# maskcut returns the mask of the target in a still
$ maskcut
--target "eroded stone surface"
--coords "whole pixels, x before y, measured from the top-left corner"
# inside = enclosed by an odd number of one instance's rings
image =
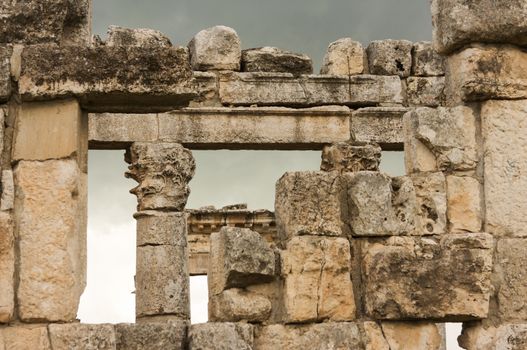
[[[352,113],[351,122],[351,139],[357,142],[375,142],[385,149],[402,150],[404,141],[402,117],[409,110],[403,107],[369,107],[356,110]]]
[[[447,219],[446,215],[447,209],[446,182],[445,176],[439,171],[434,173],[428,173],[414,174],[410,176],[416,192],[418,212],[421,226],[417,229],[424,234],[441,234],[447,231]]]
[[[168,349],[177,350],[184,350],[186,342],[188,322],[182,321],[172,321],[167,323],[150,323],[124,324],[119,324],[115,325],[116,350],[164,350]]]
[[[482,228],[483,215],[482,210],[482,186],[477,179],[470,177],[463,177],[450,175],[446,177],[447,189],[448,219],[450,232],[460,232],[464,231],[475,232],[480,232]]]
[[[470,350],[524,350],[527,346],[527,324],[505,324],[497,326],[491,326],[485,327],[476,323],[476,324],[464,326],[462,335],[458,339],[459,344],[465,349]]]
[[[362,171],[378,171],[381,158],[381,149],[378,145],[371,143],[367,144],[363,144],[347,142],[342,142],[323,147],[321,169],[321,171],[328,171],[353,172]]]
[[[209,311],[209,322],[236,322],[240,321],[255,322],[262,322],[270,317],[272,306],[271,301],[263,295],[253,292],[237,288],[233,288],[224,291],[217,295],[213,295],[209,299],[208,307]]]
[[[0,329],[0,350],[52,350],[51,345],[49,340],[47,327],[42,325],[32,326],[27,325],[25,326],[11,326],[6,328]]]
[[[409,77],[407,80],[407,88],[406,90],[408,106],[426,106],[435,107],[443,105],[445,99],[444,95],[445,79],[444,77]]]
[[[168,47],[172,46],[170,39],[165,35],[159,31],[151,29],[143,28],[132,29],[111,25],[108,30],[108,40],[104,43],[108,46],[127,46],[150,47]]]
[[[413,323],[395,322],[383,322],[381,325],[383,334],[389,346],[389,350],[443,350],[444,340],[440,331],[439,326],[433,323],[421,323],[417,322]]]
[[[306,55],[292,52],[273,47],[263,47],[259,48],[244,50],[242,52],[242,71],[247,72],[277,72],[290,73],[295,75],[308,74],[313,74],[313,67],[312,60]]]
[[[134,215],[137,221],[137,246],[156,245],[160,245],[187,246],[187,222],[186,218],[187,214],[183,212],[143,211]]]
[[[239,350],[253,350],[254,334],[254,330],[252,325],[243,323],[205,323],[203,324],[196,324],[191,326],[189,337],[189,349],[194,350],[230,350],[234,349]]]
[[[3,293],[0,293],[0,323],[5,323],[10,322],[14,315],[14,307],[15,297],[14,293],[15,289],[15,243],[13,223],[11,215],[0,211],[0,289]]]
[[[364,70],[365,55],[364,50],[360,42],[354,41],[350,38],[343,38],[331,43],[328,47],[326,54],[325,54],[320,74],[341,75],[351,75],[362,74]]]
[[[86,349],[109,350],[116,350],[116,339],[113,325],[100,324],[94,325],[74,323],[69,324],[51,324],[48,326],[50,342],[53,350],[81,350]]]
[[[12,170],[3,170],[1,179],[2,187],[2,191],[0,203],[0,210],[5,211],[12,210],[14,207],[14,197],[15,195],[14,190],[14,181],[13,174]]]
[[[417,76],[441,76],[445,74],[444,67],[444,58],[436,52],[433,47],[431,42],[418,42],[414,44],[412,52],[412,75]]]
[[[383,75],[398,75],[401,77],[408,77],[410,74],[412,66],[412,51],[413,43],[405,40],[393,40],[389,39],[385,40],[374,41],[370,43],[367,49],[367,53],[369,65],[369,70],[370,74]]]
[[[10,62],[12,53],[12,48],[7,46],[0,46],[0,102],[4,102],[8,100],[11,94],[11,66]]]
[[[188,46],[190,53],[191,63],[193,70],[230,70],[239,71],[241,58],[241,42],[235,30],[225,26],[217,26],[205,29],[196,34],[193,39],[189,42]]]

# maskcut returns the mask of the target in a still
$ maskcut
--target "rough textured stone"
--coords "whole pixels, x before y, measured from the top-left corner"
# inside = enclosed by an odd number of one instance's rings
[[[424,173],[411,175],[412,182],[416,193],[418,210],[421,227],[417,229],[424,234],[441,234],[446,232],[447,224],[446,212],[447,208],[446,183],[445,177],[441,172],[435,173]]]
[[[349,76],[311,75],[296,77],[288,73],[237,73],[229,72],[220,74],[220,100],[225,105],[248,106],[252,105],[267,106],[300,106],[331,105],[342,104],[355,106],[376,105],[383,103],[393,103],[398,104],[402,103],[402,86],[398,76],[383,76],[365,75]]]
[[[209,71],[210,72],[200,71],[193,71],[193,79],[194,77],[193,90],[197,93],[197,97],[193,98],[189,105],[190,107],[211,106],[221,106],[221,103],[219,101],[218,80],[218,76],[217,72]]]
[[[364,345],[364,350],[390,350],[390,346],[387,340],[384,335],[381,327],[378,323],[370,321],[366,321],[361,324],[362,338]]]
[[[14,293],[15,285],[15,249],[14,245],[15,241],[13,229],[13,222],[10,214],[1,212],[0,215],[0,290],[2,291],[0,294],[0,323],[7,323],[14,317],[14,303],[15,297]]]
[[[315,349],[319,350],[350,349],[362,349],[362,342],[358,326],[354,323],[341,322],[337,323],[330,322],[326,323],[304,325],[286,326],[277,324],[261,327],[257,329],[255,336],[254,350],[272,350],[279,349],[298,350]]]
[[[210,297],[208,306],[209,312],[209,322],[236,322],[240,321],[253,322],[262,322],[269,318],[271,313],[272,305],[268,298],[257,293],[241,289],[234,288],[226,290],[219,294]]]
[[[369,70],[370,74],[383,75],[398,75],[401,77],[408,77],[410,74],[412,66],[412,42],[404,40],[393,40],[389,39],[385,40],[374,41],[370,43],[367,49],[367,53],[369,65]]]
[[[232,70],[239,71],[241,58],[241,42],[235,30],[225,26],[215,26],[201,31],[195,35],[193,39],[189,42],[188,47],[190,51],[192,70]]]
[[[356,110],[352,113],[351,122],[351,132],[352,140],[359,142],[376,142],[385,150],[403,150],[404,143],[402,117],[409,110],[403,107],[368,107]]]
[[[384,240],[363,242],[362,265],[366,313],[371,317],[378,319],[430,319],[448,321],[457,321],[484,318],[488,315],[490,292],[490,278],[492,267],[492,252],[493,244],[491,235],[481,233],[447,235],[440,238],[426,238],[394,237]]]
[[[259,48],[244,50],[242,52],[242,71],[247,72],[277,72],[290,73],[295,75],[308,74],[313,74],[313,67],[312,60],[306,55],[292,52],[273,47],[263,47]]]
[[[254,333],[254,328],[251,324],[237,323],[205,323],[191,325],[189,339],[189,349],[193,350],[253,350]]]
[[[48,327],[50,341],[53,350],[86,350],[90,349],[105,350],[116,350],[116,339],[113,325],[99,324],[95,325],[72,323],[69,324],[50,324]]]
[[[115,325],[116,350],[164,350],[168,349],[175,350],[184,350],[186,342],[188,323],[183,321],[176,322],[172,321],[168,323],[149,323],[127,324],[119,324]]]
[[[125,148],[127,144],[135,142],[152,142],[158,140],[158,119],[157,114],[115,114],[111,113],[95,114],[90,113],[88,118],[89,122],[89,134],[90,148],[95,147],[108,148],[107,143],[115,147]]]
[[[475,3],[458,0],[432,0],[432,15],[434,44],[437,50],[443,53],[448,53],[467,44],[475,42],[502,43],[508,43],[522,46],[527,45],[527,24],[525,20],[527,16],[527,3],[522,0],[508,0],[504,1],[482,0]]]
[[[470,350],[522,350],[527,348],[527,324],[505,324],[497,326],[491,326],[485,327],[477,324],[464,326],[462,334],[458,339],[459,344],[465,349]]]
[[[354,41],[350,38],[343,38],[331,43],[328,47],[326,54],[325,54],[320,74],[339,75],[351,75],[362,74],[364,70],[365,55],[364,50],[360,42]]]
[[[511,46],[502,46],[476,45],[449,56],[446,62],[446,86],[445,91],[447,102],[453,105],[460,104],[464,101],[476,101],[494,99],[514,99],[527,98],[527,53],[520,48]]]
[[[8,100],[11,94],[11,88],[12,90],[11,81],[11,66],[10,62],[12,53],[12,48],[5,46],[0,46],[0,102],[4,102]]]
[[[150,47],[168,47],[172,46],[170,39],[165,35],[159,31],[151,29],[142,28],[136,29],[125,28],[111,25],[108,30],[108,38],[105,44],[108,46],[127,46]]]
[[[484,192],[486,212],[485,217],[485,231],[498,235],[527,236],[527,196],[522,195],[527,188],[527,177],[523,176],[527,170],[527,140],[525,136],[527,132],[527,100],[520,101],[489,101],[484,103],[481,110],[482,128],[484,143],[483,149],[484,159]]]
[[[186,204],[190,191],[188,184],[194,175],[195,169],[195,162],[191,152],[180,145],[175,143],[149,143],[137,142],[132,145],[126,154],[125,159],[130,164],[129,171],[124,175],[137,181],[139,185],[130,191],[138,197],[138,211],[149,210],[165,210],[182,211]]]
[[[25,321],[43,320],[50,321],[70,321],[75,319],[80,296],[85,288],[86,260],[86,176],[81,174],[75,160],[50,160],[45,162],[35,161],[20,161],[14,170],[16,187],[16,210],[15,217],[19,240],[19,263],[20,279],[17,294],[20,318]]]
[[[412,75],[417,76],[441,76],[445,74],[444,67],[444,59],[441,55],[437,53],[433,47],[431,42],[418,42],[414,44],[412,52]]]
[[[72,96],[79,98],[83,108],[90,110],[118,110],[133,112],[144,107],[150,110],[175,108],[187,104],[196,95],[193,89],[192,74],[188,61],[188,54],[185,48],[172,47],[94,46],[70,46],[38,45],[24,48],[22,55],[22,67],[19,88],[23,101],[61,98]]]
[[[0,329],[0,349],[3,350],[5,345],[5,350],[52,350],[48,335],[48,330],[46,326],[38,325],[40,326],[11,326],[6,328]]]
[[[383,322],[381,325],[383,334],[389,345],[389,350],[442,350],[444,343],[439,327],[433,323],[418,323],[390,322]]]
[[[12,210],[14,207],[14,183],[13,174],[12,170],[3,170],[2,173],[1,183],[2,189],[0,205],[0,210],[5,211]]]
[[[172,212],[150,211],[145,211],[134,214],[137,221],[137,246],[156,245],[162,245],[187,246],[187,222],[186,218],[187,214],[184,212]]]
[[[220,231],[212,234],[210,240],[210,262],[208,283],[209,287],[209,295],[216,295],[229,288],[242,288],[254,284],[266,283],[274,279],[276,272],[275,259],[275,253],[268,245],[259,233],[246,229],[231,227],[222,227]]]
[[[355,319],[355,304],[350,271],[351,260],[349,240],[343,238],[331,238],[307,236],[299,236],[291,239],[287,244],[286,249],[282,254],[282,277],[284,281],[283,295],[285,308],[285,322],[290,323],[297,323],[326,320],[339,321],[347,321]]]
[[[327,171],[354,172],[366,170],[367,171],[378,171],[379,166],[381,159],[381,148],[376,144],[371,143],[367,144],[362,144],[347,142],[341,142],[330,145],[324,147],[322,155],[321,171]]]
[[[446,177],[448,213],[449,228],[450,232],[460,232],[464,231],[473,232],[481,232],[483,219],[482,216],[482,186],[477,179],[470,177],[463,177],[451,175]]]
[[[406,91],[407,97],[407,102],[409,106],[427,106],[436,107],[444,104],[445,96],[444,98],[445,77],[409,77],[407,80],[407,87]]]
[[[343,182],[337,173],[317,172],[288,172],[279,179],[276,185],[275,212],[279,238],[283,240],[298,235],[342,236],[347,234],[349,230],[343,219],[347,214],[346,205],[346,195]]]

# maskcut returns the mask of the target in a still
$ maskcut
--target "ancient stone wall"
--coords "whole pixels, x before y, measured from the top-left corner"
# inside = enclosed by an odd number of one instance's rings
[[[527,91],[527,3],[519,0],[490,1],[432,0],[434,43],[413,43],[402,40],[375,41],[365,47],[347,37],[330,43],[320,74],[314,74],[311,60],[307,56],[269,47],[244,50],[234,29],[220,26],[200,31],[185,48],[173,46],[168,38],[155,30],[110,27],[107,39],[90,38],[90,1],[59,0],[29,1],[14,0],[0,4],[0,143],[1,155],[0,240],[0,350],[125,349],[288,349],[444,350],[444,326],[439,322],[465,322],[460,344],[467,349],[527,349],[527,286],[523,274],[526,253]],[[127,175],[139,183],[131,192],[137,196],[136,324],[81,325],[75,317],[86,280],[87,149],[126,149]],[[185,211],[191,177],[196,171],[191,149],[320,149],[321,171],[285,173],[276,184],[275,212],[249,212],[243,207]],[[209,323],[190,325],[189,274],[209,275]],[[380,150],[404,150],[407,176],[391,177],[379,172]]]

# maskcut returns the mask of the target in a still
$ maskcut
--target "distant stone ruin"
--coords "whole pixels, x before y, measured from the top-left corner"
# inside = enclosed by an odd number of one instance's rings
[[[234,29],[220,26],[199,31],[186,47],[174,47],[166,36],[154,30],[110,27],[107,39],[90,36],[90,0],[11,0],[0,3],[1,196],[0,201],[0,350],[138,349],[321,350],[440,350],[445,348],[444,322],[465,322],[459,344],[469,350],[526,350],[527,344],[527,1],[521,0],[432,0],[434,43],[387,40],[371,42],[367,48],[347,37],[330,43],[320,74],[314,74],[311,60],[307,56],[269,47],[244,50]],[[127,175],[139,183],[131,192],[137,196],[136,324],[81,325],[76,318],[79,299],[86,285],[87,149],[126,149]],[[196,171],[192,149],[319,150],[322,156],[320,172],[287,172],[276,184],[275,212],[249,211],[244,206],[185,210],[190,181]],[[190,325],[189,277],[207,273],[209,284],[209,323]],[[380,150],[404,150],[407,175],[393,178],[379,172]]]

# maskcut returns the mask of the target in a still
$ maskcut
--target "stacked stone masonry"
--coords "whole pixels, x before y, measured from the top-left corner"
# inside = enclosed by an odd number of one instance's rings
[[[87,0],[11,0],[0,6],[0,350],[124,349],[282,349],[445,350],[444,322],[465,322],[459,344],[467,350],[527,349],[527,285],[524,276],[527,252],[527,154],[527,4],[521,0],[490,1],[431,0],[433,43],[389,39],[363,44],[347,36],[330,43],[318,75],[309,56],[274,47],[244,48],[236,30],[221,25],[199,31],[186,46],[174,46],[168,37],[157,30],[110,27],[107,38],[91,37],[91,2]],[[76,320],[79,301],[86,285],[87,149],[125,149],[129,170],[126,175],[139,183],[130,192],[137,196],[136,323],[88,325]],[[321,150],[321,171],[287,172],[276,183],[275,211],[251,211],[242,205],[221,208],[186,209],[190,181],[196,172],[193,149]],[[209,323],[190,325],[189,275],[208,274],[209,291]],[[391,177],[379,171],[382,150],[405,151],[406,176]]]

